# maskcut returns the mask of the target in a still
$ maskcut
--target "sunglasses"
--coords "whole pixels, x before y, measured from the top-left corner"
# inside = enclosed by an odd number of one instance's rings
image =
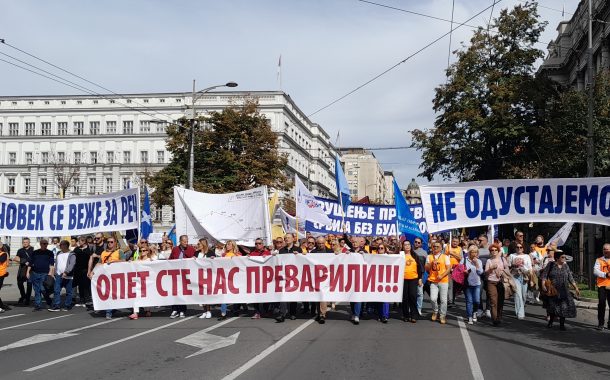
[[[518,246],[515,248],[519,249],[523,249],[523,246]]]
[[[255,242],[255,245],[263,245],[263,243],[261,242]]]
[[[419,241],[415,241],[414,244],[421,244],[423,243]]]

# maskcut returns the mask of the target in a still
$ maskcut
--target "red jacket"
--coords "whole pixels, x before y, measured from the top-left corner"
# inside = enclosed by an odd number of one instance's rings
[[[270,251],[266,249],[262,250],[263,251],[259,251],[255,249],[251,251],[250,250],[249,256],[267,256],[271,255]]]
[[[179,246],[175,246],[172,250],[170,255],[169,260],[172,260],[179,259],[182,248]],[[191,258],[195,257],[195,249],[191,246],[189,245],[184,251],[183,258]]]

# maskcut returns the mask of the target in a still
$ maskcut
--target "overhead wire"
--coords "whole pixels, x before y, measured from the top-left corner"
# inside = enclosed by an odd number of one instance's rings
[[[465,25],[469,21],[477,17],[489,9],[492,6],[488,6],[476,14],[465,21],[461,23],[455,28],[451,28],[450,32],[447,32],[432,41],[405,58],[384,71],[345,94],[338,98],[334,100],[330,103],[318,109],[314,112],[306,116],[310,117],[332,106],[337,103],[371,83],[393,70],[410,59],[414,57],[436,43],[441,40],[448,35],[453,31]],[[495,0],[493,4],[494,5],[498,3],[503,0]]]
[[[447,61],[447,75],[449,71],[450,65],[450,61],[452,42],[453,22],[454,18],[455,0],[452,0],[451,20],[451,24],[449,38],[449,43]],[[449,79],[448,75],[447,76],[447,80]]]

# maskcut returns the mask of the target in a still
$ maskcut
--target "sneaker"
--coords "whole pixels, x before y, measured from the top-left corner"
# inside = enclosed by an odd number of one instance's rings
[[[207,311],[205,314],[205,318],[208,319],[212,318],[212,314],[211,311]]]
[[[381,318],[381,322],[385,324],[389,323],[388,322],[388,319],[384,317],[385,318]]]
[[[318,321],[319,324],[325,324],[325,318],[324,316],[320,316],[319,320]]]
[[[227,319],[226,313],[225,315],[222,315],[216,319],[219,321],[222,321]]]
[[[6,311],[2,308],[0,308],[0,313],[4,313]]]
[[[185,313],[184,312],[180,312],[179,315],[180,318],[185,318]]]
[[[468,323],[469,325],[473,325],[474,324],[473,319],[472,317],[468,319]]]
[[[204,312],[197,318],[201,319],[205,319],[207,314],[208,313]]]
[[[63,306],[65,307],[61,308],[61,311],[71,311],[73,307],[71,306]]]
[[[129,315],[129,319],[132,320],[137,320],[138,318],[138,314],[136,313],[132,313],[134,314]]]
[[[250,318],[253,319],[261,319],[261,317],[260,313],[256,312],[258,313],[256,313]]]
[[[77,303],[73,306],[78,307],[83,307],[86,305],[79,303]]]
[[[275,319],[277,323],[281,323],[285,321],[285,317],[281,315],[279,317],[278,315]]]
[[[178,312],[176,311],[172,311],[171,315],[170,313],[170,318],[173,319],[177,317],[178,317]]]
[[[479,318],[483,316],[484,312],[482,310],[478,310],[475,314],[475,316]]]
[[[472,317],[472,320],[475,324],[477,321],[477,313],[474,313]]]
[[[290,315],[290,320],[295,320],[298,318],[294,315]]]
[[[356,325],[358,325],[360,320],[358,316],[354,316],[353,323]]]
[[[61,310],[60,307],[54,307],[46,309],[50,312],[59,312]]]
[[[108,320],[111,320],[112,319],[112,315],[108,315],[108,313],[105,318]]]
[[[442,324],[446,324],[446,318],[443,316],[441,316],[440,319],[440,323]]]
[[[437,313],[433,313],[431,319],[431,321],[436,321],[437,319]]]
[[[491,317],[491,312],[490,310],[486,310],[485,313],[485,315],[486,317],[491,319],[492,315]]]

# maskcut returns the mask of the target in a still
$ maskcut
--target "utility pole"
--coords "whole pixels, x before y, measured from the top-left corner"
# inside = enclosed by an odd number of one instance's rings
[[[588,24],[588,50],[587,54],[588,88],[588,119],[587,142],[587,177],[594,177],[595,175],[594,165],[595,155],[593,122],[594,102],[593,58],[592,45],[593,38],[592,33],[592,0],[588,0],[588,13],[589,17]],[[591,267],[595,254],[595,240],[594,235],[595,229],[595,225],[589,223],[589,230],[587,242],[587,250],[590,260],[588,266]],[[589,275],[589,287],[592,288],[593,284],[593,276]],[[588,273],[591,273],[592,269],[588,268]]]
[[[196,81],[197,80],[193,79],[192,96],[192,116],[190,117],[189,140],[189,153],[188,176],[188,189],[193,190],[194,163],[194,134],[196,121],[195,102],[195,93]]]

